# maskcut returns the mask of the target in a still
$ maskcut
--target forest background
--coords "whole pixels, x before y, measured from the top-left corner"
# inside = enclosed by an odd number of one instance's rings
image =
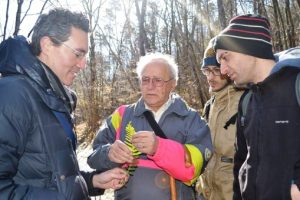
[[[233,16],[250,13],[259,14],[267,17],[271,23],[274,52],[277,52],[300,45],[300,0],[171,0],[32,0],[0,0],[0,42],[12,35],[25,34],[29,33],[39,15],[55,7],[63,7],[73,10],[80,10],[86,14],[90,21],[91,32],[88,37],[90,43],[87,67],[78,76],[72,88],[77,92],[78,100],[76,112],[77,124],[81,134],[80,142],[93,139],[103,119],[109,116],[118,106],[135,102],[140,96],[138,79],[135,72],[136,64],[139,58],[147,53],[156,51],[173,55],[179,66],[179,79],[176,92],[183,96],[189,105],[201,112],[204,104],[209,99],[208,87],[206,79],[201,73],[200,68],[204,52],[209,40],[226,27]]]

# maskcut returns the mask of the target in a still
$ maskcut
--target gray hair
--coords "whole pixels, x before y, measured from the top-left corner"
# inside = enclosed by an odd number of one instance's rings
[[[167,65],[171,74],[171,78],[175,79],[177,83],[178,77],[178,66],[175,61],[173,57],[171,55],[159,53],[152,53],[141,57],[137,64],[136,72],[137,72],[139,78],[141,78],[143,72],[145,67],[149,64],[155,62],[163,63]]]
[[[57,9],[50,10],[48,14],[42,14],[37,21],[33,29],[33,34],[31,40],[31,47],[33,54],[37,56],[41,53],[40,41],[42,37],[47,36],[51,39],[53,43],[58,45],[62,42],[67,41],[71,33],[71,29],[72,27],[80,29],[85,32],[89,32],[89,21],[86,16],[81,13],[77,12],[73,12],[69,10],[61,8],[55,8]]]

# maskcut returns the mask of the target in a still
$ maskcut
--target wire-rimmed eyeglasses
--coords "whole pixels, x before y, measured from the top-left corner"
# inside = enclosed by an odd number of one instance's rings
[[[219,67],[207,68],[209,67],[201,69],[202,73],[206,76],[209,76],[210,72],[211,73],[215,76],[221,76],[221,72]]]
[[[146,76],[143,76],[140,81],[142,86],[145,86],[150,84],[151,81],[153,85],[153,86],[157,87],[161,87],[166,83],[174,79],[175,78],[172,78],[168,80],[166,80],[166,81],[160,78],[155,77],[151,78]]]
[[[53,38],[54,40],[66,47],[69,48],[76,57],[77,59],[81,59],[85,57],[86,53],[87,52],[80,51],[73,48],[64,42],[56,38]]]

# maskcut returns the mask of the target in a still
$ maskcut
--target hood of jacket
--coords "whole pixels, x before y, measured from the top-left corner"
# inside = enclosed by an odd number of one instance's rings
[[[275,57],[276,63],[271,72],[271,74],[275,73],[279,71],[283,68],[288,67],[292,67],[300,69],[300,46],[293,48],[275,54]]]
[[[30,46],[27,40],[24,36],[14,36],[16,37],[11,37],[4,41],[0,45],[0,72],[2,76],[19,75],[23,75],[30,79],[30,83],[33,87],[39,94],[48,107],[54,110],[61,112],[65,112],[69,109],[65,105],[64,100],[59,97],[53,88],[52,88],[44,68],[42,63],[37,57],[32,54]]]
[[[39,85],[44,88],[50,87],[50,85],[40,61],[39,62],[38,58],[31,53],[30,46],[28,42],[25,37],[21,36],[14,36],[16,37],[11,37],[1,43],[0,48],[0,73],[5,76],[6,75],[21,74],[27,76]]]

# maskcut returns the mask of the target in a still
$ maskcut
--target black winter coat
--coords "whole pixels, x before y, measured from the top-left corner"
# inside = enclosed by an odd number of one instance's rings
[[[52,111],[61,112],[69,119],[69,113],[65,102],[56,96],[51,87],[39,60],[31,54],[28,44],[24,38],[16,37],[18,38],[11,38],[1,44],[0,49],[0,72],[3,76],[0,80],[0,199],[40,199],[63,200],[61,199],[80,200],[89,199],[88,193],[100,194],[104,192],[101,190],[96,190],[92,188],[91,181],[92,173],[88,173],[80,172],[75,153],[72,147],[71,141],[67,136],[62,126],[54,115]]]
[[[300,68],[291,68],[287,67],[271,75],[262,82],[254,85],[250,88],[253,92],[247,107],[247,113],[245,117],[245,121],[241,120],[242,106],[240,101],[239,110],[237,140],[237,150],[234,160],[234,200],[238,200],[242,199],[249,200],[291,200],[290,191],[293,179],[299,188],[300,174],[300,108],[297,101],[295,93],[295,80],[298,73],[300,73]]]

